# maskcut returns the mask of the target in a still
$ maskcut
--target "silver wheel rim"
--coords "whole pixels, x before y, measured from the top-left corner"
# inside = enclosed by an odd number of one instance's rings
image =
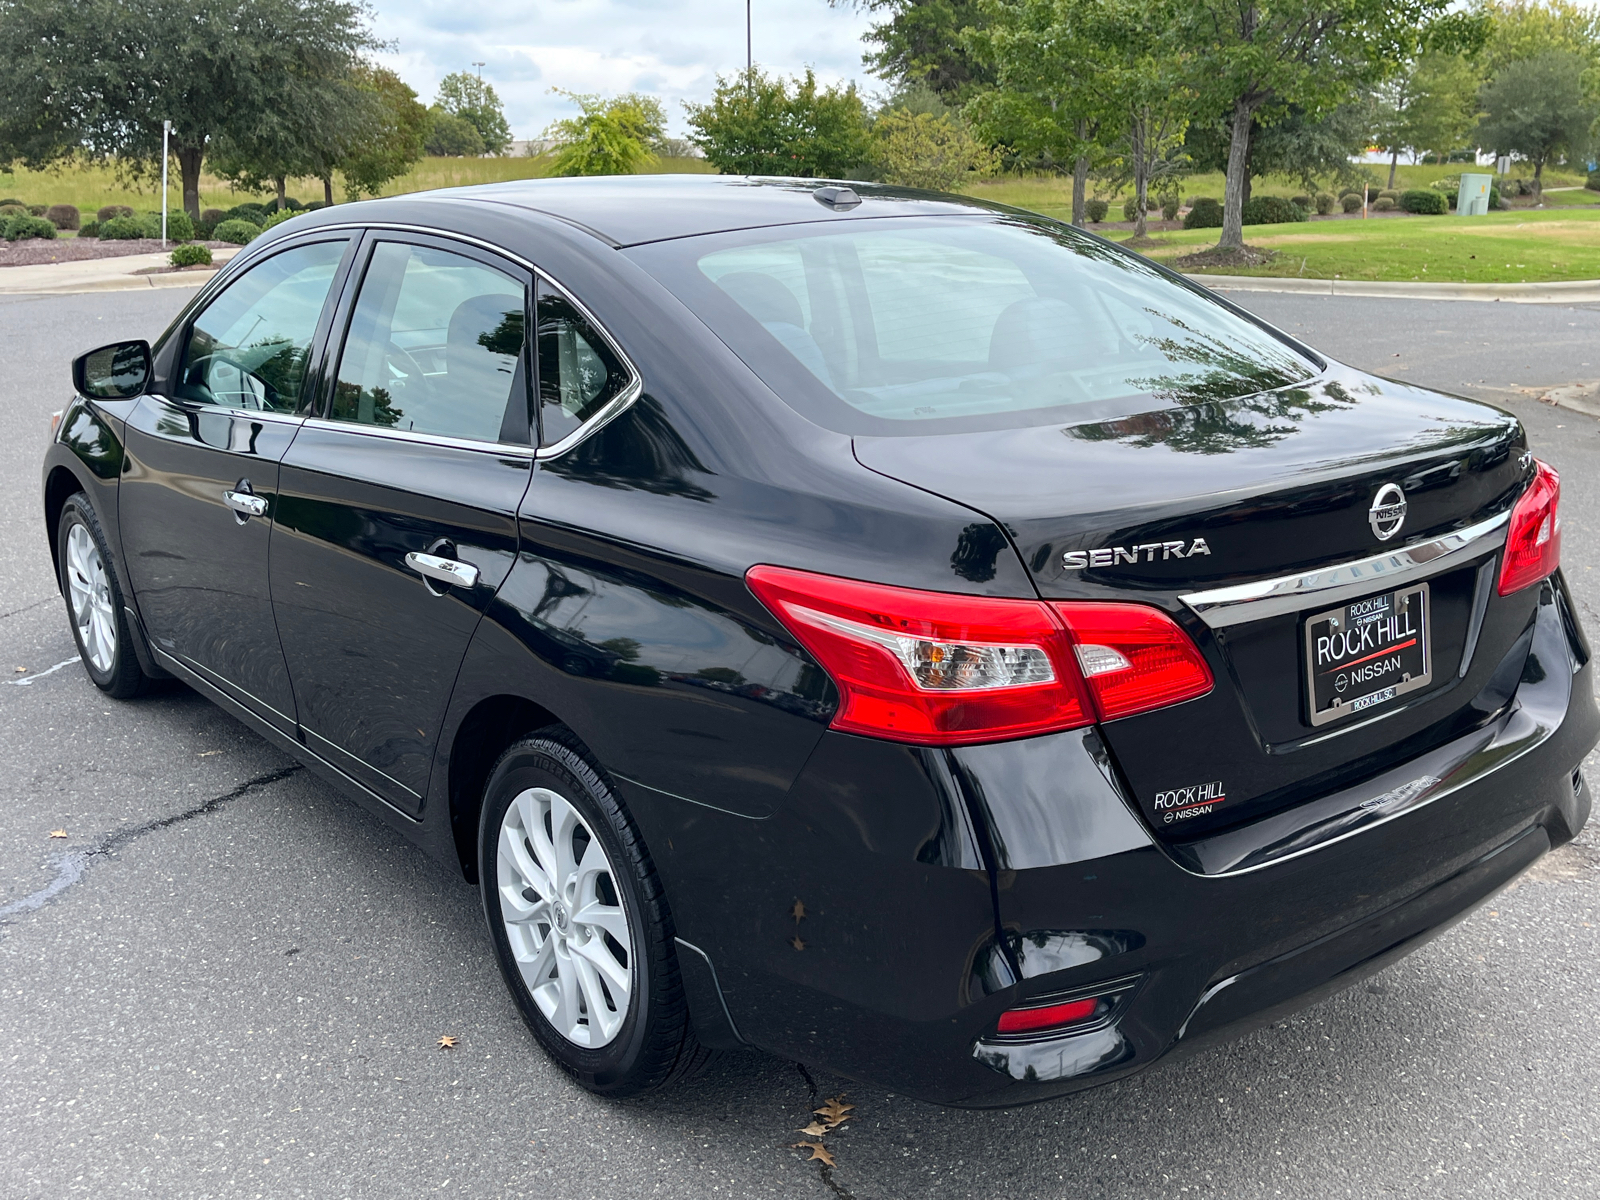
[[[502,917],[511,951],[533,1000],[556,1031],[574,1045],[594,1050],[615,1040],[628,1014],[634,983],[634,947],[615,872],[593,830],[566,799],[549,789],[535,788],[520,793],[505,812],[499,832],[497,882]]]
[[[67,544],[67,577],[70,606],[84,657],[99,673],[109,672],[116,652],[116,623],[110,595],[109,580],[101,555],[85,524],[77,523],[70,528]]]

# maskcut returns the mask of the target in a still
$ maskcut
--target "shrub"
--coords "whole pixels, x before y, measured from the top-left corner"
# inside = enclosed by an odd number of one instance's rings
[[[315,200],[306,205],[306,211],[317,211],[327,206],[325,201],[321,200]]]
[[[1373,210],[1381,212],[1393,211],[1398,207],[1392,198],[1385,196],[1380,196],[1372,205]]]
[[[1328,215],[1332,213],[1337,203],[1337,198],[1330,192],[1318,192],[1314,198],[1315,212],[1319,215]]]
[[[288,211],[292,212],[301,210],[305,207],[298,199],[291,196],[285,196],[282,206],[279,206],[275,199],[269,208],[269,212],[274,210],[281,211]]]
[[[42,239],[54,239],[57,235],[56,227],[47,219],[24,212],[23,214],[7,217],[3,224],[5,240],[12,241],[35,238]]]
[[[1184,217],[1183,225],[1184,229],[1220,228],[1223,223],[1223,208],[1220,202],[1212,198],[1201,197],[1194,200],[1188,214]]]
[[[8,203],[10,204],[0,205],[0,217],[8,218],[14,216],[29,215],[26,206],[16,203]]]
[[[262,232],[260,226],[249,221],[237,218],[230,218],[218,224],[213,232],[214,239],[240,245],[247,244]]]
[[[1427,185],[1432,189],[1451,196],[1458,194],[1462,175],[1456,174],[1443,176]]]
[[[262,231],[264,232],[298,215],[295,210],[287,209],[269,214],[262,224]]]
[[[1400,207],[1407,212],[1423,215],[1445,215],[1448,211],[1448,201],[1443,193],[1430,189],[1425,188],[1405,190],[1400,199]]]
[[[145,236],[143,222],[138,217],[115,215],[98,223],[97,236],[102,240],[135,240]]]
[[[1590,190],[1600,191],[1600,169],[1596,169],[1588,174],[1585,187]]]
[[[195,236],[195,229],[193,221],[183,209],[168,211],[167,226],[167,235],[170,240],[181,242],[192,240]],[[161,238],[161,218],[159,213],[145,214],[140,218],[147,230],[146,237]]]
[[[245,203],[225,211],[222,220],[243,220],[258,226],[263,222],[269,213],[268,209],[264,206],[252,203]]]
[[[26,207],[21,200],[13,198],[7,198],[5,199],[0,199],[0,208],[16,205]]]
[[[78,237],[81,239],[98,237],[98,222],[94,221],[90,221],[82,224],[78,231]]]
[[[45,217],[48,206],[44,205],[35,204],[26,206],[29,214],[36,217]]]
[[[1378,198],[1385,198],[1398,201],[1400,193],[1397,189],[1382,189],[1377,194]]]
[[[1496,210],[1505,207],[1502,200],[1499,188],[1497,184],[1491,184],[1490,195],[1488,205],[1489,210]]]
[[[54,224],[57,229],[66,230],[76,230],[80,227],[81,214],[77,207],[69,204],[57,204],[49,207],[43,215]]]
[[[1131,197],[1122,204],[1122,212],[1123,220],[1127,222],[1134,222],[1139,218],[1138,206],[1136,197]]]
[[[1362,196],[1350,193],[1341,198],[1340,204],[1344,212],[1349,213],[1353,213],[1360,210],[1362,206]]]
[[[223,220],[227,219],[227,214],[222,210],[214,207],[201,210],[200,222],[214,227]]]
[[[1176,192],[1163,196],[1161,207],[1163,220],[1172,221],[1176,219],[1180,205],[1180,198]]]
[[[130,207],[121,205],[106,205],[97,210],[96,219],[98,223],[103,224],[112,218],[133,216],[133,211]]]
[[[1302,222],[1308,219],[1306,210],[1284,198],[1273,196],[1255,196],[1242,207],[1242,223],[1246,225],[1257,225]]]
[[[212,261],[212,253],[206,246],[188,244],[178,246],[171,252],[170,261],[172,266],[180,268],[189,266],[210,265]]]
[[[1305,194],[1298,194],[1291,197],[1291,202],[1297,206],[1309,212],[1314,208],[1314,202],[1312,196]]]
[[[1099,223],[1104,221],[1110,207],[1106,201],[1097,199],[1090,199],[1085,202],[1085,213],[1088,223]]]

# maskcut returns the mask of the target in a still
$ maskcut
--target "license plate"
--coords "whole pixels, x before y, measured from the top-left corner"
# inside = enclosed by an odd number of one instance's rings
[[[1305,625],[1309,711],[1312,725],[1318,726],[1366,712],[1431,682],[1431,626],[1428,584],[1423,583],[1361,599],[1312,616]]]

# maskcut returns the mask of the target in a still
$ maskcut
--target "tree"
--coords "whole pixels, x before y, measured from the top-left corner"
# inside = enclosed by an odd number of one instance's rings
[[[493,87],[478,76],[463,71],[445,75],[439,86],[435,105],[445,113],[464,120],[472,125],[481,139],[485,152],[497,155],[502,154],[511,140],[511,132],[504,116],[503,107]]]
[[[1580,55],[1567,50],[1546,50],[1531,58],[1507,63],[1483,90],[1480,101],[1486,112],[1478,131],[1482,143],[1502,152],[1516,152],[1534,164],[1535,189],[1542,188],[1542,166],[1564,153],[1571,162],[1586,154],[1591,144],[1590,126],[1597,118],[1597,106],[1585,89],[1584,76],[1590,64]]]
[[[651,149],[665,134],[666,114],[658,99],[633,92],[612,98],[551,89],[577,103],[581,114],[555,122],[544,133],[560,148],[551,174],[558,176],[632,175],[654,160]]]
[[[963,36],[995,86],[974,96],[965,109],[979,135],[1008,149],[1013,157],[1045,167],[1071,163],[1073,174],[1072,225],[1084,226],[1087,184],[1090,171],[1106,162],[1121,116],[1105,72],[1115,67],[1116,50],[1105,38],[1099,0],[1021,0],[987,4],[984,25],[967,29]]]
[[[1481,59],[1487,78],[1492,78],[1510,63],[1534,57],[1548,50],[1564,50],[1581,56],[1595,63],[1600,63],[1600,8],[1586,7],[1571,0],[1479,0],[1477,11],[1491,26]]]
[[[1375,131],[1377,143],[1392,154],[1387,187],[1394,188],[1398,157],[1402,150],[1439,152],[1441,158],[1456,147],[1477,122],[1477,93],[1481,82],[1478,70],[1464,55],[1426,51],[1379,89]]]
[[[1199,70],[1196,81],[1212,108],[1226,112],[1229,144],[1220,250],[1242,250],[1242,209],[1249,169],[1251,130],[1259,123],[1267,126],[1293,104],[1314,120],[1363,87],[1375,85],[1420,50],[1428,25],[1442,22],[1447,0],[1192,0],[1176,11],[1180,35],[1194,51]]]
[[[873,124],[872,133],[882,177],[889,184],[951,192],[970,177],[993,174],[996,158],[994,152],[974,137],[963,121],[947,113],[936,117],[930,113],[896,109],[881,113]]]
[[[345,79],[362,52],[377,46],[365,23],[366,9],[346,0],[88,0],[68,7],[51,0],[6,0],[0,7],[0,43],[10,47],[0,58],[0,162],[41,167],[81,152],[115,158],[121,167],[136,173],[160,169],[163,118],[173,122],[172,150],[178,162],[184,208],[198,220],[200,167],[214,138],[248,139],[261,113],[280,101],[284,81]]]
[[[427,154],[442,157],[477,157],[485,152],[484,142],[476,127],[470,121],[447,112],[437,105],[426,111],[424,130],[424,146]]]
[[[813,71],[794,81],[767,76],[758,67],[730,78],[720,77],[712,101],[706,104],[685,103],[693,143],[702,149],[707,160],[722,173],[842,178],[857,170],[872,154],[864,105],[853,84],[819,89]]]
[[[417,94],[392,71],[366,62],[355,71],[354,80],[367,98],[362,129],[336,164],[344,179],[347,199],[354,200],[363,195],[377,196],[385,183],[406,173],[423,155],[429,113],[417,100]],[[325,201],[332,204],[331,169],[316,174],[324,181]]]
[[[963,40],[963,31],[981,27],[986,23],[985,0],[829,0],[830,5],[889,14],[886,20],[873,26],[863,39],[878,48],[863,54],[863,63],[878,77],[899,84],[922,82],[949,104],[960,104],[996,82],[988,66]]]

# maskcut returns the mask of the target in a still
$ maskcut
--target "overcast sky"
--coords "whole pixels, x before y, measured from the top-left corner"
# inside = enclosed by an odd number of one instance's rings
[[[640,90],[665,101],[673,135],[686,132],[681,101],[709,99],[717,77],[744,69],[746,0],[375,0],[377,35],[394,46],[379,58],[402,76],[426,104],[433,100],[439,79],[452,71],[481,69],[502,100],[516,138],[538,137],[548,123],[576,110],[565,98],[550,94],[550,88],[609,94]],[[825,82],[854,79],[870,94],[883,86],[861,67],[862,35],[871,21],[849,7],[833,8],[824,0],[753,0],[754,57],[765,68],[792,75],[811,65]]]

